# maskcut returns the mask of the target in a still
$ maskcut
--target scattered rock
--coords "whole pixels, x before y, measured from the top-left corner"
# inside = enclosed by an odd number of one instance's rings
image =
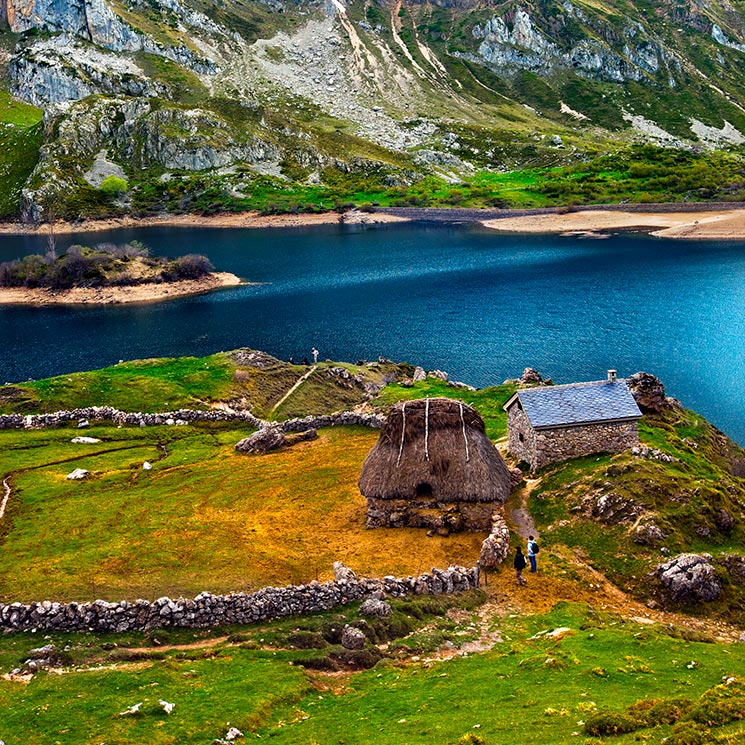
[[[235,449],[240,452],[249,453],[263,454],[281,447],[286,444],[286,438],[284,433],[279,426],[267,426],[259,430],[250,436],[241,440],[236,444]]]
[[[71,439],[71,443],[78,444],[93,444],[100,443],[102,440],[92,437],[82,436],[78,436]]]
[[[66,476],[66,479],[71,480],[79,480],[84,479],[90,475],[90,472],[85,469],[79,468],[74,470]]]
[[[82,419],[77,422],[77,427],[80,428],[86,428],[90,426],[90,422],[86,419]]]
[[[666,535],[657,525],[652,522],[646,522],[638,525],[635,530],[633,539],[635,543],[648,546],[655,546],[659,542],[665,539]]]
[[[142,470],[148,471],[152,469],[152,464],[146,461],[143,463]]]
[[[714,521],[718,530],[725,533],[729,533],[735,525],[735,520],[732,514],[725,509],[719,509],[714,516]]]
[[[745,631],[744,631],[740,634],[739,638],[739,642],[744,643],[745,643]]]
[[[161,698],[158,702],[163,708],[166,714],[170,715],[175,707],[175,703],[168,702],[162,699]]]
[[[344,648],[350,650],[360,650],[364,648],[366,640],[365,634],[359,629],[346,625],[342,633],[341,643]]]
[[[140,707],[142,706],[142,702],[138,702],[138,703],[119,713],[119,716],[122,717],[132,715],[138,715]]]
[[[228,731],[224,739],[228,741],[233,741],[239,738],[243,738],[244,736],[243,732],[239,730],[239,729],[235,727],[231,727]]]
[[[449,378],[449,374],[440,370],[432,370],[427,373],[427,377],[431,378],[438,379],[444,382],[448,382]]]
[[[722,586],[708,555],[682,554],[663,564],[658,565],[652,575],[658,579],[673,602],[697,603],[714,601],[719,597],[722,591]]]
[[[419,366],[417,366],[414,371],[412,379],[414,383],[422,382],[426,379],[427,375],[423,368]]]
[[[665,391],[663,383],[654,375],[644,372],[637,372],[629,377],[626,382],[638,406],[643,413],[658,413],[669,406],[665,396]]]
[[[380,599],[374,598],[369,598],[361,604],[359,611],[359,615],[365,617],[378,617],[382,618],[392,616],[392,606],[388,603]]]
[[[656,460],[668,463],[678,462],[678,459],[655,448],[651,448],[647,446],[640,445],[631,448],[631,453],[636,457],[652,460]]]

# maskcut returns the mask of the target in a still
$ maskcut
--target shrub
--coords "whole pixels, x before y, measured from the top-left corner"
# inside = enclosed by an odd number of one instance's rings
[[[128,183],[125,179],[112,175],[110,175],[103,180],[99,190],[108,196],[117,196],[125,193],[128,189]]]
[[[591,715],[584,724],[584,732],[592,736],[599,737],[610,735],[617,735],[632,732],[640,728],[641,725],[639,721],[625,714],[606,711]]]
[[[170,264],[163,272],[162,276],[166,281],[198,279],[210,273],[214,268],[210,261],[205,256],[193,254],[190,254],[174,260]]]

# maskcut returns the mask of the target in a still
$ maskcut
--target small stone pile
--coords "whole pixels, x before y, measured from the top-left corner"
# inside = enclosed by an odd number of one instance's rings
[[[444,570],[435,569],[417,577],[372,579],[358,578],[353,573],[338,571],[339,576],[348,577],[324,583],[313,581],[306,585],[277,588],[267,587],[252,593],[235,593],[217,596],[204,591],[192,599],[162,597],[152,602],[145,600],[110,602],[99,600],[88,603],[43,602],[0,604],[0,629],[6,631],[67,631],[126,632],[170,627],[205,628],[214,626],[250,624],[295,615],[302,615],[329,610],[336,606],[362,600],[369,597],[449,594],[476,589],[479,583],[479,569],[454,566]]]
[[[483,541],[480,552],[479,565],[486,568],[496,568],[506,559],[509,552],[509,529],[507,525],[503,511],[497,511],[492,516],[492,527],[489,536]]]

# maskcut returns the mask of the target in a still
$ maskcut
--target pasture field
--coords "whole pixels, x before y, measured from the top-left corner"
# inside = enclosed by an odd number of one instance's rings
[[[235,443],[252,431],[221,425],[185,427],[122,428],[93,426],[84,433],[101,440],[99,444],[72,444],[70,439],[81,432],[73,428],[0,432],[3,475],[10,473],[11,497],[3,523],[3,561],[0,567],[0,599],[7,601],[40,599],[71,600],[156,598],[163,595],[192,596],[205,589],[215,592],[255,589],[265,585],[298,583],[330,578],[332,562],[342,560],[363,576],[406,575],[456,563],[474,564],[483,536],[473,534],[424,538],[419,530],[365,529],[366,504],[356,485],[363,460],[376,440],[378,432],[362,428],[322,429],[319,439],[263,456],[241,455],[234,450]],[[77,467],[89,470],[92,476],[77,482],[64,478]],[[142,470],[145,461],[152,463],[152,470]]]
[[[745,711],[745,644],[723,644],[669,625],[645,624],[578,603],[558,603],[549,613],[520,614],[514,602],[530,602],[503,595],[506,585],[482,607],[474,608],[483,598],[449,599],[447,603],[393,601],[397,622],[389,627],[389,656],[367,671],[342,674],[313,671],[313,660],[339,649],[321,640],[322,628],[357,619],[355,608],[263,626],[200,632],[174,631],[124,635],[55,635],[49,639],[65,650],[66,674],[39,673],[28,683],[0,679],[0,735],[9,745],[170,744],[196,745],[224,737],[230,727],[238,727],[248,740],[267,739],[277,743],[359,745],[370,743],[522,745],[525,741],[617,745],[633,743],[742,743]],[[458,647],[474,637],[479,624],[486,625],[494,646],[481,654],[447,657],[432,647],[444,639]],[[5,670],[20,662],[39,639],[30,633],[0,639],[0,667]],[[294,646],[303,634],[317,636],[324,648],[309,650]],[[171,714],[166,716],[159,699],[176,704]],[[119,715],[137,703],[142,704],[136,715]],[[396,639],[414,625],[420,631]]]

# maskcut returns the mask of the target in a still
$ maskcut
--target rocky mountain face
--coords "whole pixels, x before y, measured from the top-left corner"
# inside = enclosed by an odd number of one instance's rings
[[[356,174],[404,185],[430,174],[452,182],[467,177],[476,169],[508,170],[527,164],[553,164],[587,156],[628,141],[642,140],[675,147],[738,147],[745,142],[745,3],[726,0],[635,0],[538,0],[492,4],[477,0],[432,2],[361,0],[247,0],[0,0],[6,86],[12,95],[45,110],[45,138],[38,165],[23,186],[23,217],[38,219],[45,194],[66,194],[68,212],[95,203],[95,184],[85,177],[95,162],[126,172],[136,202],[121,201],[120,209],[137,208],[137,198],[167,191],[175,183],[201,173],[212,188],[239,195],[259,177],[314,186]]]

